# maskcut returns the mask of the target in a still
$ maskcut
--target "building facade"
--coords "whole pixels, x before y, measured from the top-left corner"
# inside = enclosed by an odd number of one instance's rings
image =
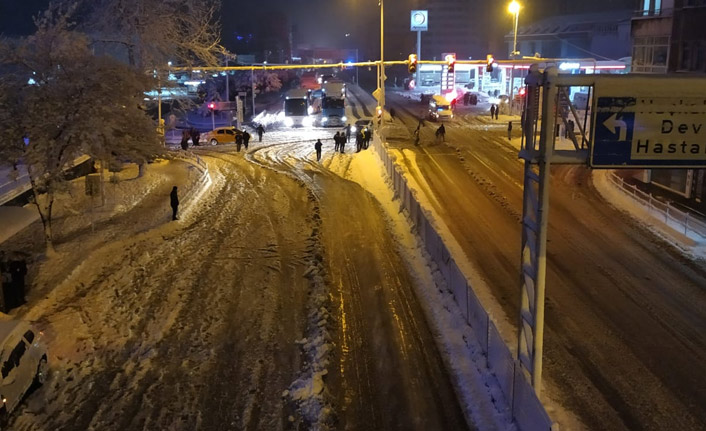
[[[640,73],[696,74],[706,74],[706,32],[703,27],[706,22],[706,0],[638,0],[637,7],[631,22],[632,52],[632,71]],[[685,201],[690,205],[706,213],[706,170],[680,169],[656,169],[637,172],[636,177],[642,181],[649,182],[669,190],[677,200]]]
[[[597,60],[616,60],[630,56],[630,39],[632,10],[617,10],[619,11],[554,16],[518,27],[517,42],[517,49],[521,55],[548,58],[593,58]],[[505,40],[508,59],[513,50],[514,38],[514,31],[505,34]]]

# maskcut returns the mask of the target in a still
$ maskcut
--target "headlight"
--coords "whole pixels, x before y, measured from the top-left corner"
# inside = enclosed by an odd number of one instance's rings
[[[341,120],[344,122],[348,121],[347,120],[347,118],[345,115],[341,117]]]
[[[322,117],[322,123],[326,123],[328,121],[328,117]]]
[[[357,130],[358,129],[354,126],[352,126],[351,129],[351,133],[355,133]]]
[[[313,118],[309,117],[305,117],[302,121],[302,125],[306,127],[309,127],[313,125]]]
[[[284,122],[285,126],[289,127],[293,126],[294,123],[292,118],[290,117],[285,117]]]

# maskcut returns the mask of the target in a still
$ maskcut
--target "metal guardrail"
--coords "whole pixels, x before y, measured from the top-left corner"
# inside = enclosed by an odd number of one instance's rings
[[[520,430],[548,430],[557,429],[536,394],[508,346],[503,339],[491,316],[486,311],[471,285],[470,278],[465,275],[458,265],[443,239],[434,226],[432,214],[420,204],[416,197],[416,191],[410,188],[403,172],[395,162],[395,157],[389,154],[385,144],[380,141],[379,128],[372,145],[382,161],[395,193],[395,199],[399,199],[402,207],[406,210],[415,232],[424,245],[432,261],[436,264],[465,320],[473,329],[477,341],[487,360],[486,365],[493,373],[509,407],[514,421]]]
[[[644,192],[634,185],[625,182],[623,178],[612,172],[609,177],[611,181],[623,191],[647,209],[650,214],[654,214],[666,224],[676,226],[680,232],[688,236],[690,231],[706,240],[706,223],[687,212],[681,211],[673,206],[668,202],[663,202],[655,198],[652,194]]]

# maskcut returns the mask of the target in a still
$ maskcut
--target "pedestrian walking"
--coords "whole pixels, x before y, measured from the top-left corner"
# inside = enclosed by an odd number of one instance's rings
[[[256,129],[256,131],[258,135],[259,142],[262,142],[262,137],[265,132],[264,128],[260,123]]]
[[[507,133],[508,131],[508,140],[510,140],[511,142],[512,136],[512,127],[513,129],[512,121],[509,121],[508,124]]]
[[[361,130],[356,133],[356,152],[360,152],[362,148],[363,142],[363,138]]]
[[[363,149],[368,149],[369,145],[369,142],[371,138],[371,131],[367,127],[362,130],[363,138]]]
[[[346,140],[345,143],[348,143],[349,139],[350,141],[351,129],[351,125],[349,124],[347,124],[345,128],[345,136]]]
[[[322,149],[322,144],[320,140],[320,139],[316,141],[315,145],[316,155],[317,161],[320,161],[321,157]]]
[[[248,149],[249,141],[251,137],[251,136],[245,129],[243,132],[243,143],[246,151]]]
[[[495,117],[496,121],[498,119],[499,111],[500,109],[498,105],[495,105]]]
[[[192,127],[190,133],[192,141],[192,143],[194,146],[198,146],[201,144],[199,143],[200,137],[200,132],[196,129]]]
[[[420,130],[418,127],[414,132],[414,144],[415,146],[419,145],[420,137]]]
[[[11,290],[8,308],[14,308],[24,304],[26,302],[24,297],[25,287],[25,277],[27,273],[27,267],[25,259],[16,253],[14,258],[9,263],[9,269],[11,281]]]
[[[234,130],[235,134],[235,138],[236,148],[239,153],[243,142],[243,133],[237,129]]]
[[[1,311],[8,312],[10,308],[12,284],[11,279],[11,275],[9,267],[9,261],[7,261],[4,252],[0,252],[0,277],[2,284],[2,307]]]
[[[333,139],[334,141],[334,151],[337,152],[338,152],[340,144],[340,140],[341,136],[340,132],[336,132]]]
[[[179,203],[178,195],[177,186],[173,186],[173,188],[170,194],[170,203],[172,210],[172,220],[177,220],[177,215]]]
[[[493,119],[495,115],[495,106],[496,105],[492,104],[491,103],[490,112],[491,119]]]
[[[440,140],[442,141],[440,142],[445,142],[445,128],[443,124],[437,129],[436,134],[437,141]]]
[[[566,129],[566,138],[569,138],[574,135],[575,129],[575,124],[573,120],[569,119],[568,122],[568,126]]]
[[[180,145],[182,149],[186,151],[188,148],[188,140],[190,137],[189,131],[185,129],[182,132],[182,136]]]

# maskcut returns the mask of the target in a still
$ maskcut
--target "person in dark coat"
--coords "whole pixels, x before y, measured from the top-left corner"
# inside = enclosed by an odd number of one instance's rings
[[[498,119],[499,111],[499,106],[496,105],[495,108],[495,117],[496,121]]]
[[[369,145],[369,142],[371,138],[371,133],[369,129],[367,128],[363,128],[362,132],[363,136],[363,149],[368,149]]]
[[[177,186],[174,186],[170,194],[170,203],[172,210],[172,220],[177,220],[177,215],[179,203],[178,195]]]
[[[251,137],[251,136],[248,132],[244,130],[243,133],[243,143],[246,151],[248,149],[249,141]]]
[[[360,152],[362,148],[363,142],[363,138],[361,130],[356,133],[356,152]]]
[[[445,141],[445,127],[442,123],[438,129],[437,128],[436,135],[437,139],[439,139],[440,138],[442,142]]]
[[[508,124],[507,133],[508,131],[508,140],[510,140],[511,142],[512,136],[512,130],[513,126],[512,125],[512,121],[509,121]]]
[[[241,133],[239,133],[238,129],[235,129],[235,138],[236,148],[239,153],[241,148],[241,147],[243,143],[243,134]]]
[[[260,123],[256,129],[257,135],[258,133],[259,142],[262,142],[262,137],[265,132],[264,128]]]
[[[316,153],[317,161],[320,161],[321,157],[322,149],[322,144],[320,140],[320,139],[316,141],[315,145],[315,149]]]
[[[8,312],[10,308],[12,288],[11,274],[10,273],[9,263],[6,259],[4,252],[0,252],[0,278],[2,282],[2,306],[1,311]]]
[[[18,256],[9,262],[9,269],[11,280],[11,289],[10,300],[8,306],[10,308],[18,307],[26,302],[24,297],[25,287],[25,277],[27,273],[27,268],[26,261]]]
[[[187,150],[188,148],[188,140],[190,136],[189,131],[185,129],[182,132],[182,137],[180,145],[183,150]]]
[[[338,152],[340,144],[340,140],[341,136],[340,132],[336,132],[336,133],[333,138],[334,142],[334,151],[337,152]]]
[[[191,132],[190,133],[192,141],[192,144],[195,146],[199,146],[200,134],[200,132],[194,128],[191,128]]]
[[[490,108],[490,111],[491,119],[493,119],[495,115],[495,109],[496,109],[494,104],[492,104]]]
[[[347,124],[345,128],[345,143],[349,142],[351,133],[351,125],[349,124]]]

